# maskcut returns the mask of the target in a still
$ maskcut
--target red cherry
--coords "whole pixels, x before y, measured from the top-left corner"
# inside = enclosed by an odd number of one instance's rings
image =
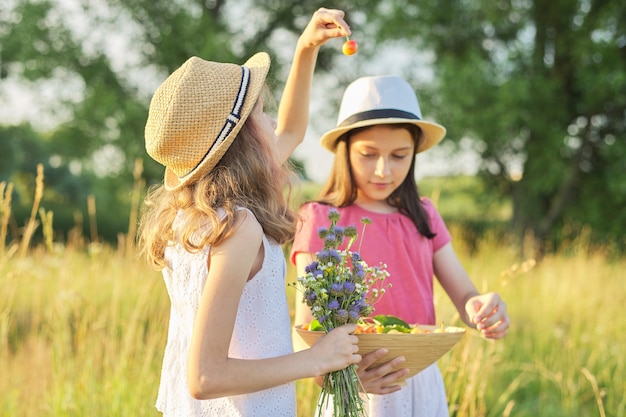
[[[356,41],[348,39],[343,45],[342,48],[342,52],[346,55],[353,55],[357,52],[358,48],[358,45]]]

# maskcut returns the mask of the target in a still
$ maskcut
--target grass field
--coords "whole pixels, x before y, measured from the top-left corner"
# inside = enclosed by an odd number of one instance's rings
[[[154,407],[167,328],[169,302],[159,273],[149,270],[142,261],[106,246],[93,245],[78,251],[55,245],[38,247],[21,256],[15,247],[6,247],[0,256],[0,416],[23,417],[58,416],[159,416]],[[501,416],[626,417],[626,287],[623,282],[626,260],[605,256],[602,251],[590,251],[584,239],[570,243],[568,253],[548,256],[535,266],[530,260],[518,259],[518,250],[499,240],[485,236],[472,251],[458,238],[456,250],[479,289],[499,291],[507,302],[512,321],[510,334],[502,341],[485,341],[470,331],[461,343],[438,362],[444,376],[452,416]],[[300,416],[310,416],[319,390],[309,380],[297,383]],[[438,318],[451,325],[459,323],[449,301],[437,287],[436,300]],[[295,278],[291,268],[287,280],[291,283]],[[449,204],[441,194],[439,205]],[[453,237],[463,232],[452,228]],[[287,294],[293,301],[294,294],[290,288]]]

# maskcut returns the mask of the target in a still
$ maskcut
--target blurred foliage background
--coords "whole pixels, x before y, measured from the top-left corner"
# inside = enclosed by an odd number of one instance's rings
[[[270,79],[278,100],[296,39],[314,11],[321,6],[343,9],[361,50],[348,61],[339,51],[340,45],[321,48],[313,98],[324,102],[312,119],[313,130],[333,127],[340,95],[350,80],[370,72],[393,72],[408,79],[417,90],[425,117],[448,127],[447,143],[452,154],[462,142],[478,155],[476,192],[471,196],[477,204],[511,207],[506,220],[482,211],[471,218],[458,217],[479,233],[495,219],[521,244],[531,242],[535,257],[554,250],[586,229],[592,242],[612,242],[619,252],[626,247],[626,81],[626,3],[617,0],[478,0],[449,2],[392,0],[370,0],[333,2],[264,0],[3,0],[0,9],[0,180],[14,185],[8,240],[19,240],[34,200],[36,165],[43,164],[47,186],[40,205],[54,214],[55,241],[67,241],[69,232],[81,227],[94,238],[115,243],[133,222],[132,193],[138,172],[148,185],[161,181],[163,169],[144,154],[143,133],[150,96],[161,81],[191,55],[219,61],[241,62],[258,50],[267,50],[274,60]],[[19,111],[17,101],[28,92],[30,99],[26,113]],[[307,164],[297,161],[306,179]]]

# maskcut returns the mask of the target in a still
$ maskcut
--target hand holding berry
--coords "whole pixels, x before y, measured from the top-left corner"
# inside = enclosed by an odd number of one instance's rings
[[[333,9],[319,8],[315,13],[300,37],[299,42],[303,47],[318,47],[332,38],[347,37],[352,33],[344,18],[345,13],[341,10]]]

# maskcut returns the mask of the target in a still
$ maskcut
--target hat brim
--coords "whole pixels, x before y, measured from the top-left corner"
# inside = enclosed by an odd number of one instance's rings
[[[234,127],[227,138],[223,141],[202,160],[195,169],[188,174],[182,177],[177,176],[175,172],[166,167],[164,177],[164,185],[167,190],[174,190],[184,185],[195,181],[209,172],[219,161],[226,152],[236,137],[238,133],[252,111],[265,85],[265,81],[269,70],[271,61],[269,55],[264,52],[259,52],[248,59],[242,66],[246,67],[250,69],[250,82],[246,100],[242,110],[242,116],[239,123]]]
[[[416,149],[416,153],[422,152],[430,148],[438,143],[445,137],[446,131],[445,127],[435,123],[426,121],[402,118],[380,118],[372,119],[362,120],[346,126],[338,127],[327,132],[320,139],[321,145],[325,148],[334,153],[336,151],[337,141],[341,136],[348,132],[357,128],[385,124],[412,124],[418,126],[422,131],[421,141]]]

